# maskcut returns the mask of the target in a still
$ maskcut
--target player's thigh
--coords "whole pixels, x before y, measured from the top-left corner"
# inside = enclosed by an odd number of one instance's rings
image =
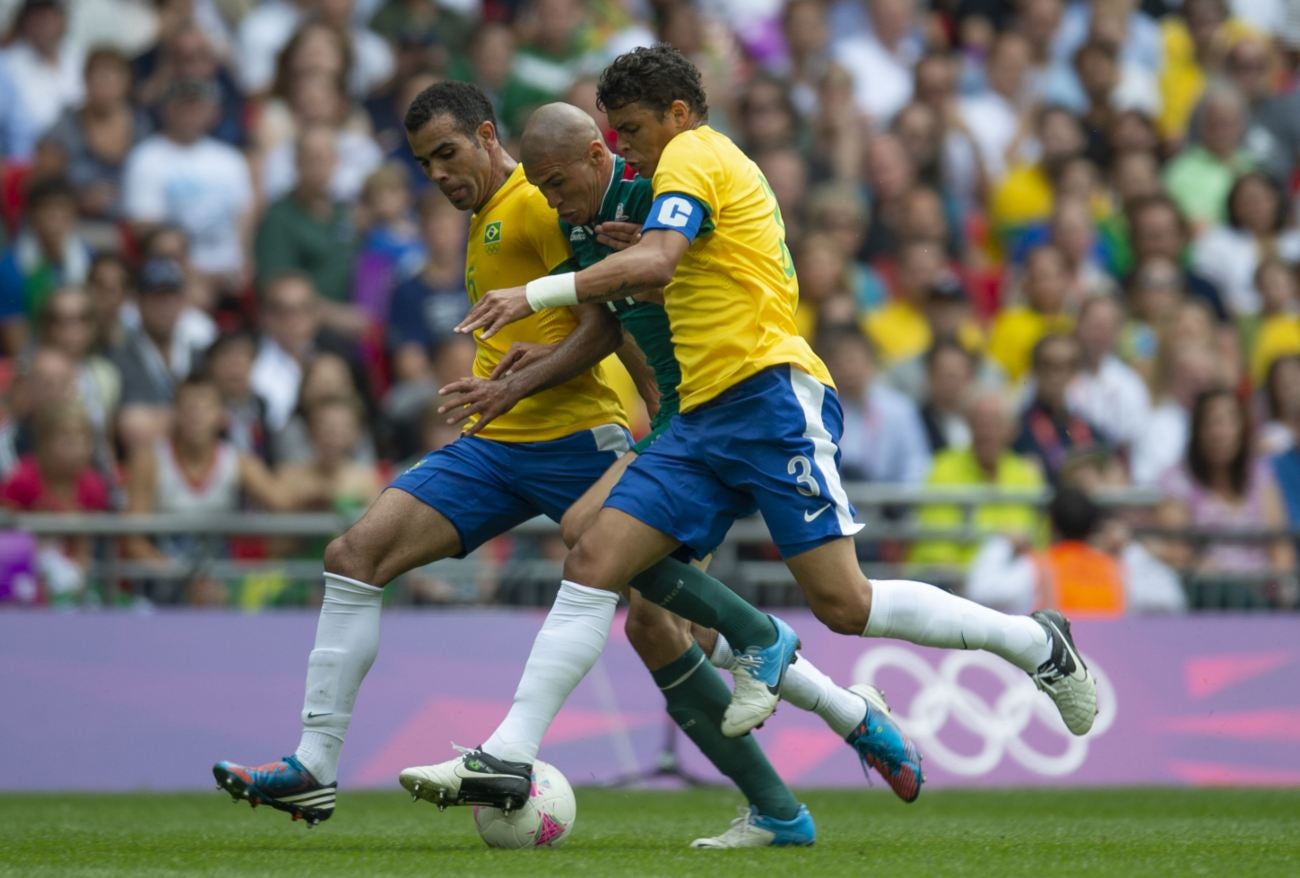
[[[753,510],[750,496],[725,485],[708,465],[700,437],[696,436],[687,416],[673,418],[667,429],[629,465],[609,494],[597,520],[604,519],[607,512],[615,510],[656,532],[666,540],[661,545],[684,545],[697,557],[707,556],[720,544],[734,520]],[[622,543],[603,543],[609,551],[622,552]],[[578,545],[602,545],[584,534]],[[631,570],[633,574],[641,571],[642,567]]]
[[[586,529],[591,525],[614,486],[620,479],[627,468],[637,457],[636,452],[627,452],[620,457],[601,476],[569,509],[564,515],[561,522],[562,535],[567,546],[573,547]]]
[[[564,579],[575,583],[613,591],[622,591],[633,577],[672,552],[680,544],[677,539],[618,509],[607,506],[600,510],[565,560]]]
[[[513,488],[525,463],[519,459],[527,454],[509,445],[471,437],[463,437],[426,455],[419,463],[397,476],[364,518],[327,550],[326,569],[379,586],[415,567],[446,557],[463,557],[483,543],[541,512],[536,505]]]
[[[460,538],[454,526],[442,513],[403,490],[390,487],[374,502],[360,520],[327,547],[324,564],[326,571],[380,586],[411,569],[460,552]]]
[[[628,589],[629,608],[625,624],[625,631],[632,646],[649,670],[654,671],[667,665],[681,656],[691,645],[690,625],[688,621],[645,599],[634,589]]]
[[[814,613],[827,626],[839,634],[863,635],[870,612],[871,602],[871,586],[858,561],[852,537],[843,536],[829,541],[796,555],[786,557],[785,561]]]

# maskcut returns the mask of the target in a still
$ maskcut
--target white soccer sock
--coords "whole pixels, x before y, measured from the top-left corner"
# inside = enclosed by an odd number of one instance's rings
[[[592,588],[565,580],[547,617],[535,640],[507,716],[482,747],[483,751],[503,760],[530,763],[535,760],[543,737],[570,693],[594,665],[604,648],[619,597],[616,592]]]
[[[735,659],[735,654],[726,637],[719,632],[716,632],[716,639],[714,647],[710,655],[710,661],[715,667],[729,671],[734,667]]]
[[[937,647],[988,650],[1027,672],[1033,672],[1050,657],[1050,643],[1045,629],[1030,617],[1006,615],[922,582],[902,580],[871,580],[872,591],[870,615],[864,635],[896,638],[922,645]]]
[[[805,657],[801,655],[787,669],[779,691],[779,698],[800,709],[817,713],[839,737],[845,737],[862,721],[865,710],[864,699],[837,684]],[[723,635],[718,634],[718,639],[710,657],[711,663],[720,668],[730,669],[734,663],[734,653]]]
[[[329,572],[324,574],[325,592],[319,618],[314,648],[309,656],[306,691],[302,713],[303,731],[295,756],[323,785],[336,781],[341,750],[361,682],[375,659],[378,649],[383,589]]]

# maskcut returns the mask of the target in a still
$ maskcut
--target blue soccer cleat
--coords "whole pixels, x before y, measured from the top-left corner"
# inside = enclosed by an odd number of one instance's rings
[[[256,766],[246,766],[224,760],[215,764],[212,770],[220,788],[229,793],[235,801],[246,800],[254,808],[262,804],[290,813],[294,821],[303,820],[311,827],[329,818],[333,814],[338,783],[322,784],[292,755],[280,760]]]
[[[732,699],[723,716],[721,730],[727,737],[738,737],[761,725],[774,712],[779,696],[779,690],[787,668],[795,659],[800,643],[793,629],[777,617],[769,615],[777,634],[774,644],[764,648],[752,646],[742,651],[734,651],[735,660],[732,670],[735,684]]]
[[[861,759],[864,771],[869,779],[868,767],[876,770],[886,781],[892,790],[905,802],[912,802],[918,797],[924,781],[920,755],[916,747],[892,718],[890,710],[879,688],[865,684],[858,684],[850,687],[850,691],[862,697],[866,703],[864,718],[846,738]]]
[[[751,806],[746,813],[734,820],[729,828],[719,836],[695,839],[691,844],[692,849],[716,849],[782,846],[811,846],[815,841],[815,827],[814,822],[806,806],[801,805],[796,816],[786,821],[760,814]]]

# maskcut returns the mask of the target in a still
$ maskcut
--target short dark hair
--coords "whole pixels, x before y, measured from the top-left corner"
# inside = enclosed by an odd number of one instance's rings
[[[865,352],[873,362],[878,363],[879,357],[874,343],[855,323],[849,322],[832,324],[820,330],[817,334],[815,349],[823,353],[828,357],[843,346],[856,347]]]
[[[708,111],[707,99],[699,71],[680,51],[670,45],[659,43],[651,47],[640,47],[617,57],[602,73],[597,84],[597,105],[602,110],[619,109],[634,103],[642,103],[662,117],[674,101],[682,100],[702,119],[707,119]]]
[[[1174,215],[1182,237],[1186,240],[1189,236],[1190,230],[1187,219],[1180,207],[1169,195],[1163,192],[1159,192],[1140,196],[1132,200],[1127,207],[1128,220],[1130,227],[1136,225],[1137,219],[1141,214],[1153,210],[1165,210],[1170,212]]]
[[[71,201],[75,206],[77,198],[76,190],[66,178],[58,176],[37,179],[31,185],[27,193],[27,212],[31,212],[37,210],[54,201]]]
[[[490,122],[496,127],[495,113],[490,101],[480,88],[473,84],[459,81],[443,81],[430,86],[420,93],[412,102],[405,115],[404,125],[407,132],[416,133],[434,118],[441,115],[451,116],[457,124],[457,128],[468,137],[473,139],[477,130],[483,122]]]
[[[182,392],[187,392],[197,389],[209,390],[219,395],[219,390],[215,382],[206,369],[200,367],[193,370],[176,384],[173,394],[173,400],[178,400]]]
[[[1031,356],[1031,365],[1034,370],[1041,368],[1043,359],[1046,354],[1047,349],[1054,345],[1061,344],[1069,345],[1077,352],[1079,343],[1074,336],[1060,333],[1053,333],[1044,336],[1036,342],[1032,349]]]
[[[203,375],[211,379],[211,363],[228,351],[233,349],[240,345],[245,345],[255,350],[257,342],[254,334],[249,329],[232,329],[218,335],[208,348],[203,357]]]
[[[1059,487],[1049,505],[1048,512],[1052,526],[1062,539],[1072,541],[1080,541],[1088,539],[1096,530],[1103,517],[1102,509],[1082,490],[1072,487]]]
[[[940,337],[935,339],[930,347],[924,354],[924,361],[927,371],[933,367],[938,359],[946,353],[955,353],[965,360],[969,368],[974,372],[977,366],[976,357],[964,346],[955,339],[950,337]]]

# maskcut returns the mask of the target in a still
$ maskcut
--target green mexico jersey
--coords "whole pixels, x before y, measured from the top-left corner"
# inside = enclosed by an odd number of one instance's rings
[[[679,410],[678,386],[682,375],[675,355],[667,313],[662,304],[629,298],[607,303],[641,349],[655,374],[660,393],[660,406],[652,424],[652,436],[660,432]],[[562,229],[567,236],[578,268],[587,268],[615,251],[597,242],[594,226],[609,221],[645,223],[654,197],[651,181],[641,177],[623,179],[625,161],[616,155],[610,184],[603,199],[598,216],[591,225],[577,226],[560,221]]]

